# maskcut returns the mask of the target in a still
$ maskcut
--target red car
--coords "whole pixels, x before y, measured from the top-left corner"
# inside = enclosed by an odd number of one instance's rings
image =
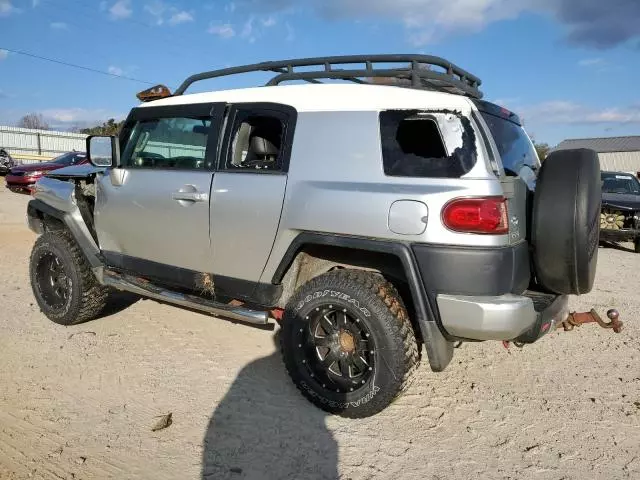
[[[5,177],[7,188],[16,193],[31,193],[35,184],[42,176],[51,171],[70,166],[83,164],[88,162],[85,152],[73,152],[69,152],[57,157],[50,161],[23,165],[13,167]]]

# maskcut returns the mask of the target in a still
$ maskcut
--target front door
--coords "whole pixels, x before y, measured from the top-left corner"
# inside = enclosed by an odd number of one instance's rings
[[[197,104],[172,107],[140,107],[131,112],[121,135],[121,166],[110,170],[98,179],[95,223],[100,247],[109,264],[144,275],[161,278],[171,274],[171,267],[199,272],[213,272],[209,225],[211,187],[214,174],[217,146],[225,105],[215,104]]]

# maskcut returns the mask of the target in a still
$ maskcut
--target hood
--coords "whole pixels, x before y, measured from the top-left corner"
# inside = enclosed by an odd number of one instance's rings
[[[21,172],[44,171],[48,171],[58,169],[65,166],[57,164],[50,162],[38,162],[40,163],[25,164],[17,166],[12,169],[13,172]]]
[[[86,178],[105,171],[107,167],[97,167],[89,163],[84,163],[86,164],[81,164],[57,169],[52,173],[47,176],[55,178]]]
[[[628,194],[624,194],[602,193],[602,202],[603,206],[609,206],[615,208],[619,208],[623,210],[640,210],[640,195]]]

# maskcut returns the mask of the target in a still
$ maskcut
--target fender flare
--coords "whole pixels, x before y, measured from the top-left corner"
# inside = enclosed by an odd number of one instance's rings
[[[39,199],[34,199],[28,202],[27,213],[27,217],[29,228],[37,234],[41,234],[45,232],[46,228],[44,220],[45,215],[56,219],[63,223],[73,236],[90,265],[93,270],[104,266],[99,248],[92,236],[80,212],[79,208],[75,205],[68,211],[64,211],[50,205]]]
[[[400,261],[407,279],[415,311],[415,319],[426,349],[432,370],[438,372],[444,370],[452,358],[453,352],[453,343],[446,338],[438,323],[437,307],[430,303],[410,245],[406,243],[320,233],[302,232],[291,243],[273,275],[272,283],[277,284],[281,283],[286,273],[298,254],[307,246],[329,246],[353,249],[376,253],[382,253],[394,256]]]

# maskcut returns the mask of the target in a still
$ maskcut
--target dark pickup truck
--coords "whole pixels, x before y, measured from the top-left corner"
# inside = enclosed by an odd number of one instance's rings
[[[630,241],[634,242],[635,252],[640,254],[640,181],[634,176],[628,173],[603,171],[601,175],[602,183],[602,196],[601,229],[600,238],[605,241],[622,242]]]

